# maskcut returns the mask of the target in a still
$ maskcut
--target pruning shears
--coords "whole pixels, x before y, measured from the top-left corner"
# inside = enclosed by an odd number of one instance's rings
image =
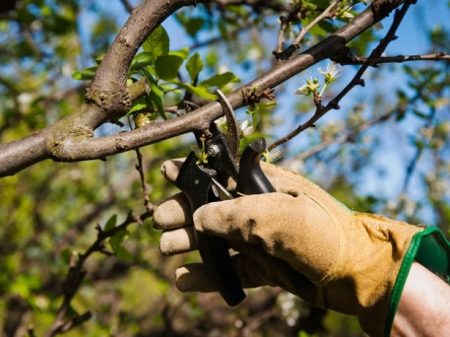
[[[259,164],[261,155],[266,149],[266,144],[264,138],[259,138],[248,145],[244,150],[238,162],[240,130],[231,105],[221,91],[217,90],[216,92],[225,115],[227,130],[226,134],[222,134],[213,120],[207,130],[199,130],[194,132],[198,144],[207,154],[206,160],[200,162],[194,151],[189,154],[181,168],[175,184],[186,196],[189,200],[192,212],[207,203],[232,198],[241,195],[275,192],[274,188],[263,172]],[[225,239],[199,232],[196,233],[199,251],[203,262],[206,266],[209,275],[217,287],[220,293],[228,305],[234,306],[240,303],[245,297],[239,278],[234,268],[230,254],[228,244]],[[236,191],[234,195],[227,191],[226,187],[230,179],[236,181]]]

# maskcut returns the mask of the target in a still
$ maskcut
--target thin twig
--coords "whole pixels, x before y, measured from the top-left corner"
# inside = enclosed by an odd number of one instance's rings
[[[301,19],[301,7],[297,3],[288,13],[287,15],[282,15],[279,17],[280,23],[280,28],[278,34],[277,41],[277,45],[276,49],[272,52],[276,57],[279,61],[280,60],[286,59],[290,57],[294,51],[292,45],[285,50],[284,49],[287,31],[290,25],[293,21]]]
[[[293,45],[298,49],[300,46],[300,44],[303,39],[308,32],[318,23],[322,20],[326,18],[332,17],[332,13],[335,8],[341,0],[333,0],[328,7],[305,27],[302,27],[302,28],[297,36],[294,41]]]
[[[339,64],[364,64],[368,62],[372,66],[385,63],[400,63],[412,61],[450,61],[450,55],[443,52],[435,53],[417,55],[406,55],[386,56],[374,57],[369,61],[367,57],[359,57],[355,56],[347,61],[343,60],[339,60]]]
[[[146,182],[145,181],[145,177],[143,161],[143,157],[141,153],[139,148],[138,147],[135,151],[137,159],[137,163],[135,166],[136,170],[138,171],[142,188],[144,203],[145,208],[148,212],[153,213],[154,210],[154,206],[151,202],[149,196],[148,186]],[[132,128],[130,117],[128,117],[128,120],[130,128]]]
[[[150,200],[148,186],[146,182],[145,183],[145,178],[143,162],[143,157],[141,153],[139,148],[135,150],[137,158],[137,163],[135,167],[139,174],[142,188],[144,204],[145,207],[148,212],[153,212],[155,207],[154,206],[151,202]]]
[[[325,18],[331,17],[334,9],[341,0],[333,0],[331,4],[312,21],[306,26],[302,28],[292,44],[284,50],[283,49],[285,41],[286,32],[289,27],[291,22],[299,18],[301,7],[295,6],[288,16],[280,16],[280,28],[277,41],[277,48],[272,53],[280,60],[286,60],[290,58],[295,51],[300,48],[300,44],[306,34],[319,22]]]
[[[129,1],[130,0],[120,0],[120,1],[123,5],[129,14],[130,13],[134,10],[134,8]]]
[[[393,115],[398,114],[404,114],[408,107],[404,104],[400,103],[399,105],[387,112],[379,116],[365,122],[361,124],[356,128],[338,137],[321,143],[303,152],[299,155],[294,157],[292,160],[299,160],[303,161],[309,158],[328,147],[332,145],[340,144],[354,139],[358,135],[374,125],[384,122],[390,119]],[[419,94],[417,94],[407,100],[409,106],[410,105],[417,101],[422,96]]]
[[[189,50],[194,50],[213,45],[213,44],[225,42],[229,39],[233,39],[235,38],[242,33],[252,28],[250,24],[245,26],[240,26],[232,31],[227,33],[227,39],[226,39],[221,35],[217,35],[219,36],[212,37],[203,41],[196,42],[190,46],[189,45]]]
[[[300,125],[285,136],[274,142],[268,147],[269,151],[289,141],[308,128],[313,127],[318,120],[331,110],[339,109],[339,103],[355,86],[359,85],[364,86],[364,81],[362,77],[365,72],[370,66],[371,60],[382,55],[388,44],[397,38],[395,34],[399,26],[411,4],[410,2],[405,2],[400,10],[396,10],[393,22],[390,28],[385,36],[373,50],[366,61],[359,69],[352,79],[342,91],[325,106],[324,107],[321,103],[311,118],[304,123]]]
[[[57,311],[56,317],[50,329],[45,336],[52,337],[67,331],[81,324],[91,317],[89,312],[84,313],[71,318],[66,318],[71,306],[71,302],[78,291],[86,274],[84,267],[85,262],[93,253],[104,251],[104,241],[125,229],[132,223],[142,223],[143,220],[151,216],[151,212],[147,211],[139,216],[136,216],[129,212],[126,219],[119,225],[109,230],[104,230],[97,226],[97,237],[93,244],[82,254],[75,254],[72,256],[71,265],[67,274],[62,284],[63,295],[63,299],[62,303]]]
[[[330,139],[319,144],[303,152],[299,155],[292,159],[304,161],[309,158],[328,147],[334,145],[341,144],[354,139],[360,134],[369,128],[375,125],[386,121],[398,111],[398,109],[393,109],[393,110],[367,121],[361,124],[357,127],[347,132],[336,138]]]
[[[409,184],[417,164],[427,146],[416,146],[416,150],[414,155],[411,159],[406,168],[406,172],[402,188],[402,192],[401,195],[405,195],[408,189]],[[426,120],[424,127],[426,129],[431,127],[435,118],[437,109],[433,107],[431,111]],[[430,135],[428,140],[431,140],[432,135]]]
[[[12,175],[46,159],[69,162],[97,159],[103,159],[108,156],[128,151],[205,127],[209,122],[222,116],[223,112],[219,103],[213,102],[203,105],[194,113],[162,121],[156,121],[137,129],[95,138],[93,130],[117,116],[124,116],[129,109],[130,101],[125,79],[128,73],[130,63],[137,49],[154,28],[166,17],[176,9],[197,3],[197,0],[145,1],[132,14],[109,49],[98,69],[86,95],[88,102],[81,107],[80,111],[36,132],[14,141],[0,144],[0,177]],[[284,62],[279,62],[264,73],[249,83],[243,85],[229,94],[228,98],[235,109],[244,105],[245,101],[242,93],[255,87],[260,91],[275,87],[314,64],[335,55],[338,49],[358,36],[362,32],[384,18],[393,10],[402,4],[404,0],[392,0],[390,1],[375,1],[349,23],[341,27],[328,37],[302,53]]]
[[[283,51],[283,46],[284,48],[286,33],[287,29],[289,26],[289,22],[288,17],[282,16],[281,15],[279,19],[280,21],[280,28],[278,34],[277,41],[277,45],[276,50],[272,53],[278,57]]]

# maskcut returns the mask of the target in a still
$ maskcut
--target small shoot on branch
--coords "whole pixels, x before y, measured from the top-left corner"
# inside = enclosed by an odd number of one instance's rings
[[[197,158],[196,164],[199,165],[208,163],[208,155],[206,151],[205,141],[203,137],[201,140],[202,145],[200,149],[193,147],[192,150],[194,151],[195,155]]]

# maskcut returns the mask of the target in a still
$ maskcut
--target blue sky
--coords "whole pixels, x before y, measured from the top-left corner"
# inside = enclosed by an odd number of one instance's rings
[[[409,161],[413,153],[406,138],[395,130],[399,127],[410,127],[407,122],[399,126],[384,127],[380,130],[385,133],[384,141],[378,149],[382,154],[374,165],[373,169],[366,170],[363,177],[359,177],[363,184],[358,185],[358,189],[361,194],[371,194],[380,195],[391,200],[397,198],[403,182],[405,162]],[[450,21],[449,0],[419,0],[416,5],[412,6],[398,32],[399,39],[391,43],[386,51],[387,55],[406,54],[422,54],[428,52],[428,42],[424,30],[424,26],[431,29],[440,25],[449,29]],[[292,102],[297,100],[293,93],[296,88],[304,84],[305,78],[317,71],[318,67],[326,68],[326,63],[321,63],[287,82],[284,94],[278,97],[277,115],[283,119],[283,123],[271,130],[279,135],[283,135],[296,125],[291,112],[293,108]],[[189,39],[175,20],[170,18],[163,24],[169,33],[171,40],[171,48],[177,49],[189,45]],[[330,113],[322,121],[338,120],[342,118],[346,108],[361,100],[368,93],[367,88],[356,88],[343,100],[341,110]],[[404,87],[404,77],[395,72],[383,72],[383,86],[389,89],[385,91],[385,101],[393,100],[395,87]],[[118,23],[122,25],[127,18],[127,14],[119,1],[95,1],[96,6],[109,12],[117,18]],[[233,71],[239,75],[244,83],[252,79],[255,74],[251,71],[245,73],[234,65],[231,57],[224,57],[223,62]],[[335,84],[336,88],[342,87],[355,71],[346,67],[340,82]],[[411,183],[409,193],[413,196],[420,193],[420,182],[415,178]],[[294,152],[304,142],[306,133],[290,144],[290,151]],[[95,20],[95,15],[86,11],[83,23],[88,25]],[[383,21],[383,27],[379,32],[380,36],[389,27],[393,14],[391,17]],[[268,48],[273,48],[275,37],[271,37],[273,41],[268,42]],[[378,172],[384,169],[385,175],[381,177]],[[317,170],[318,174],[326,174],[326,171]],[[209,34],[207,32],[202,35],[206,38]]]

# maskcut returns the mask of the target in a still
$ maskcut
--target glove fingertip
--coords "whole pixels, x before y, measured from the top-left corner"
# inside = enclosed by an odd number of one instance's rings
[[[173,182],[175,182],[178,175],[183,162],[181,159],[173,159],[175,160],[170,160],[166,161],[161,165],[160,170],[162,175],[167,179]]]
[[[210,292],[217,291],[217,289],[212,282],[206,271],[205,266],[201,263],[194,263],[177,268],[175,272],[175,277],[176,279],[175,284],[178,290],[182,292]]]
[[[175,269],[175,273],[176,283],[175,284],[178,290],[182,292],[187,292],[191,291],[192,285],[192,278],[190,274],[188,269],[184,266],[179,268]]]
[[[245,216],[245,215],[252,206],[252,196],[247,196],[245,197],[229,200],[210,203],[199,208],[193,215],[193,220],[195,228],[199,231],[229,239],[242,240],[248,240],[249,231],[247,227],[249,221],[253,224],[253,220]]]
[[[186,199],[183,194],[179,193],[171,197],[160,204],[156,209],[153,215],[154,221],[154,227],[157,229],[171,229],[183,226],[192,223],[190,208]]]
[[[222,207],[217,207],[215,203],[209,203],[199,208],[194,212],[192,216],[194,225],[197,230],[201,232],[215,232],[215,225],[219,224],[221,219],[220,213],[222,213],[223,209]],[[224,202],[221,202],[222,205]]]

